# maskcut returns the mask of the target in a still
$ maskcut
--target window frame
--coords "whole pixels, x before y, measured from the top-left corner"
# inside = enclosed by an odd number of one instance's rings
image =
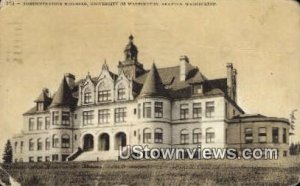
[[[121,123],[126,122],[127,112],[127,108],[125,107],[118,107],[120,108],[115,108],[114,113],[114,119],[115,123]]]
[[[98,124],[104,124],[109,123],[110,115],[110,109],[99,109],[98,112]]]
[[[180,144],[187,145],[185,144],[189,144],[189,131],[186,129],[182,129],[180,132]]]
[[[92,125],[93,125],[94,115],[94,110],[86,110],[88,111],[83,111],[82,114],[82,122],[83,126]]]
[[[152,106],[151,102],[144,102],[143,105],[143,118],[151,118],[152,116]]]
[[[193,103],[193,119],[201,119],[202,117],[202,107],[201,102],[196,102],[198,103]]]
[[[148,144],[152,143],[152,133],[150,128],[145,128],[143,131],[143,142],[144,144]]]
[[[164,110],[163,106],[163,102],[154,102],[154,117],[157,118],[163,118],[163,108]]]
[[[205,114],[206,118],[211,118],[215,117],[215,102],[213,101],[207,101],[205,104]]]
[[[187,103],[182,103],[184,104],[180,104],[180,120],[184,120],[189,119],[189,104]]]
[[[154,143],[161,144],[163,143],[163,129],[161,128],[155,128],[154,131]]]

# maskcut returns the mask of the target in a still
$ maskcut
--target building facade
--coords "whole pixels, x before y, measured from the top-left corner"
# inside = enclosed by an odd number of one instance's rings
[[[75,76],[69,73],[65,74],[56,92],[51,97],[48,89],[44,89],[35,101],[35,106],[23,114],[23,129],[21,133],[12,137],[14,161],[34,162],[39,161],[90,161],[114,159],[118,159],[118,152],[119,146],[136,145],[164,148],[194,148],[200,145],[204,148],[224,148],[231,147],[241,149],[248,147],[278,147],[281,156],[288,156],[288,138],[290,127],[288,120],[280,118],[272,118],[259,115],[246,115],[237,103],[236,81],[237,73],[232,64],[227,64],[227,77],[218,79],[209,79],[200,72],[198,67],[192,65],[187,56],[181,56],[176,67],[158,68],[153,64],[150,70],[146,70],[138,58],[138,49],[133,42],[133,36],[130,36],[124,51],[124,60],[119,62],[118,66],[119,72],[116,74],[110,71],[105,61],[97,77],[91,77],[89,73],[85,78],[76,81]]]

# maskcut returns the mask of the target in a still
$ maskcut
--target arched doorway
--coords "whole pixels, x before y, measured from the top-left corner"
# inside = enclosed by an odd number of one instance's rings
[[[93,135],[89,134],[85,134],[87,135],[84,135],[83,142],[83,150],[86,151],[92,151],[94,148],[94,140]]]
[[[98,145],[99,143],[98,149],[101,151],[108,151],[110,147],[110,142],[109,135],[106,133],[104,133],[99,136],[99,141]]]
[[[127,142],[126,141],[126,134],[124,132],[120,132],[116,134],[115,137],[115,149],[118,150],[120,145],[121,146],[123,147],[126,146]]]

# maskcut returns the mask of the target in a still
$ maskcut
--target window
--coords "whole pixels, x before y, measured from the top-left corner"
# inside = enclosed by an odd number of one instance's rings
[[[274,143],[278,143],[279,141],[279,129],[277,128],[272,128],[272,142]]]
[[[34,143],[33,139],[30,139],[29,142],[29,151],[33,151],[34,149]]]
[[[29,162],[34,162],[34,157],[29,157]]]
[[[54,111],[52,114],[53,125],[59,125],[59,111]]]
[[[201,111],[202,113],[201,108],[201,103],[193,103],[193,117],[194,119],[201,118]]]
[[[149,128],[145,128],[147,129],[144,129],[143,134],[143,143],[151,143],[151,130]]]
[[[125,86],[122,84],[121,84],[118,86],[117,97],[118,100],[122,100],[126,99],[125,94],[126,94],[125,90]]]
[[[155,102],[155,118],[162,118],[163,116],[163,102]]]
[[[147,102],[143,103],[143,117],[146,118],[151,118],[151,102]]]
[[[267,136],[266,132],[266,128],[265,127],[261,127],[260,129],[259,127],[258,136],[259,139],[257,140],[261,143],[263,143],[267,142],[266,138]]]
[[[199,85],[194,85],[193,88],[193,94],[201,94],[202,92],[202,85],[201,85],[197,84]]]
[[[49,129],[50,127],[50,117],[45,117],[45,129]]]
[[[163,129],[159,128],[156,128],[154,132],[155,132],[154,135],[154,142],[157,143],[163,143]]]
[[[98,113],[98,122],[99,124],[108,123],[110,115],[109,110],[110,109],[101,109],[103,110],[99,110]]]
[[[68,134],[64,134],[63,136],[62,134],[62,148],[69,148],[70,146],[70,138]]]
[[[182,131],[181,129],[180,136],[180,143],[183,144],[188,144],[189,142],[189,137],[188,130],[187,129],[183,129]]]
[[[38,111],[43,111],[44,109],[44,105],[41,101],[40,103],[37,103],[37,107]]]
[[[98,102],[100,102],[109,101],[111,96],[111,91],[109,90],[101,90],[103,91],[98,91]]]
[[[206,116],[207,118],[211,118],[214,117],[214,113],[215,109],[214,106],[214,102],[206,102]]]
[[[193,143],[196,144],[201,144],[201,140],[202,136],[201,129],[197,128],[193,130]]]
[[[83,125],[91,125],[93,121],[94,117],[94,111],[84,111],[83,114]]]
[[[181,104],[180,107],[180,119],[188,119],[189,110],[188,105],[189,104]]]
[[[59,159],[59,155],[57,154],[53,154],[52,157],[52,161],[58,161]]]
[[[15,142],[14,145],[15,153],[17,153],[17,150],[18,142]]]
[[[45,162],[50,162],[50,156],[45,156]]]
[[[24,152],[23,151],[24,143],[22,140],[20,143],[20,153]]]
[[[84,97],[83,101],[84,99],[84,104],[87,104],[92,103],[92,90],[91,92],[90,88],[86,88],[84,91]]]
[[[252,128],[245,128],[245,143],[253,143],[253,132]]]
[[[70,125],[70,112],[62,112],[62,125],[66,125],[66,126]]]
[[[59,139],[58,135],[53,135],[53,141],[52,145],[53,143],[53,148],[58,148],[59,146]]]
[[[283,141],[281,142],[286,143],[287,143],[287,136],[286,132],[287,134],[287,129],[285,128],[283,128],[283,132],[282,137]]]
[[[126,114],[126,108],[116,108],[115,111],[115,122],[117,123],[121,122],[125,122]]]
[[[34,118],[29,118],[29,131],[30,131],[34,130]]]
[[[206,128],[206,143],[214,143],[215,141],[215,133],[213,129],[212,128],[208,128],[207,130]]]
[[[50,150],[51,144],[51,142],[49,138],[46,138],[45,143],[45,150]]]
[[[42,121],[42,117],[38,117],[37,120],[37,130],[42,130],[42,126],[43,122]]]
[[[283,157],[286,157],[287,155],[287,151],[283,151]]]
[[[43,144],[41,139],[39,138],[37,141],[37,150],[42,150]]]
[[[142,117],[141,116],[141,104],[138,104],[138,118]]]
[[[37,162],[42,162],[42,157],[40,156],[38,157],[37,158]]]

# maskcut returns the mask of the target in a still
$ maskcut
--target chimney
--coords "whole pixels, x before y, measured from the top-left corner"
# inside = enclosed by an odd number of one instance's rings
[[[232,100],[233,96],[233,67],[232,63],[227,63],[227,92],[228,98],[229,96]]]
[[[180,59],[180,81],[184,81],[186,80],[187,72],[187,65],[189,62],[189,60],[187,56],[181,56]]]
[[[71,89],[73,89],[75,85],[75,76],[74,75],[70,73],[66,73],[65,76],[66,81],[70,88]]]
[[[235,69],[233,69],[233,81],[232,88],[233,92],[232,93],[233,99],[236,103],[237,99],[237,91],[236,93],[237,85],[236,78],[237,74],[237,70]]]

